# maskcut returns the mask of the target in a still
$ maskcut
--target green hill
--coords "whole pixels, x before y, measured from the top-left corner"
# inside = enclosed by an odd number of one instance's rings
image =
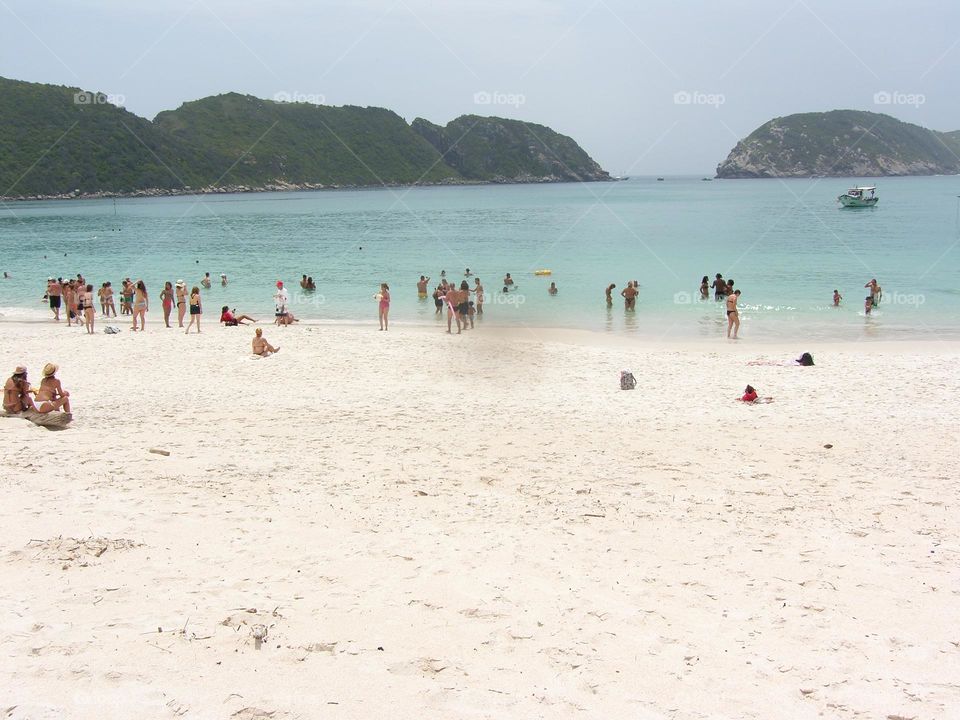
[[[320,106],[304,103],[282,103],[231,93],[186,103],[177,110],[159,113],[153,122],[169,134],[192,144],[213,149],[224,156],[240,160],[230,172],[230,183],[259,184],[280,181],[291,183],[316,183],[324,185],[356,185],[405,184],[419,182],[435,183],[456,177],[457,173],[440,161],[435,150],[412,130],[402,118],[390,110],[374,108]]]
[[[797,114],[771,120],[758,128],[738,143],[717,169],[717,176],[723,178],[807,177],[814,176],[886,176],[952,174],[960,172],[960,132],[939,132],[901,121],[887,115],[862,111],[837,110],[829,112]]]
[[[151,122],[106,102],[105,96],[81,91],[76,88],[28,83],[0,78],[0,196],[106,192],[122,192],[142,188],[170,189],[202,185],[224,160],[201,148],[191,146],[157,129]]]
[[[501,182],[600,181],[610,179],[609,175],[570,138],[541,125],[502,118],[464,115],[442,127],[420,118],[414,120],[411,127],[443,155],[445,162],[454,168],[465,178],[478,181]]]
[[[158,194],[217,191],[486,182],[543,182],[610,179],[608,175],[572,140],[543,126],[502,119],[464,116],[442,128],[418,119],[412,127],[390,109],[322,106],[304,103],[283,103],[230,93],[186,103],[176,110],[160,112],[152,123],[110,103],[108,97],[74,88],[0,79],[0,197],[18,198],[114,194]]]

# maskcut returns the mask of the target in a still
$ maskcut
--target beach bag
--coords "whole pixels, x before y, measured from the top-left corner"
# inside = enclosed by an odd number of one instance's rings
[[[120,329],[116,327],[112,326],[106,326],[103,331],[106,334],[118,334],[120,331]]]
[[[636,388],[636,380],[633,374],[627,370],[622,370],[620,377],[621,390],[631,390]]]
[[[812,355],[808,352],[804,352],[799,359],[798,357],[797,363],[802,366],[814,366],[814,361]]]

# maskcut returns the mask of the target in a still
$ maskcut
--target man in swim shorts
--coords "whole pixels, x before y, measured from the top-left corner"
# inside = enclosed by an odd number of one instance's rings
[[[47,293],[50,310],[52,310],[56,321],[60,321],[60,310],[62,298],[62,288],[60,282],[51,277],[48,277],[47,284]]]

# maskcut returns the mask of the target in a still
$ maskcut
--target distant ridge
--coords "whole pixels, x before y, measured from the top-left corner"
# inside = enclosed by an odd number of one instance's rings
[[[845,176],[868,177],[946,174],[960,173],[960,131],[938,132],[898,120],[888,115],[863,111],[835,110],[829,112],[796,114],[770,120],[739,142],[717,169],[717,178],[773,178],[778,177]]]
[[[275,102],[233,92],[185,103],[176,110],[160,112],[152,122],[111,103],[110,97],[73,88],[0,78],[0,198],[16,199],[340,188],[420,184],[527,183],[610,180],[609,175],[573,140],[541,125],[493,117],[463,116],[442,127],[418,118],[412,126],[394,112],[383,108]]]

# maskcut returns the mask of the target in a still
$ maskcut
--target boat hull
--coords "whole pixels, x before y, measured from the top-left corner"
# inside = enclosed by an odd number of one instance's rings
[[[879,200],[877,197],[869,198],[852,197],[847,195],[842,195],[838,197],[838,199],[842,206],[852,208],[872,207],[876,205]]]

